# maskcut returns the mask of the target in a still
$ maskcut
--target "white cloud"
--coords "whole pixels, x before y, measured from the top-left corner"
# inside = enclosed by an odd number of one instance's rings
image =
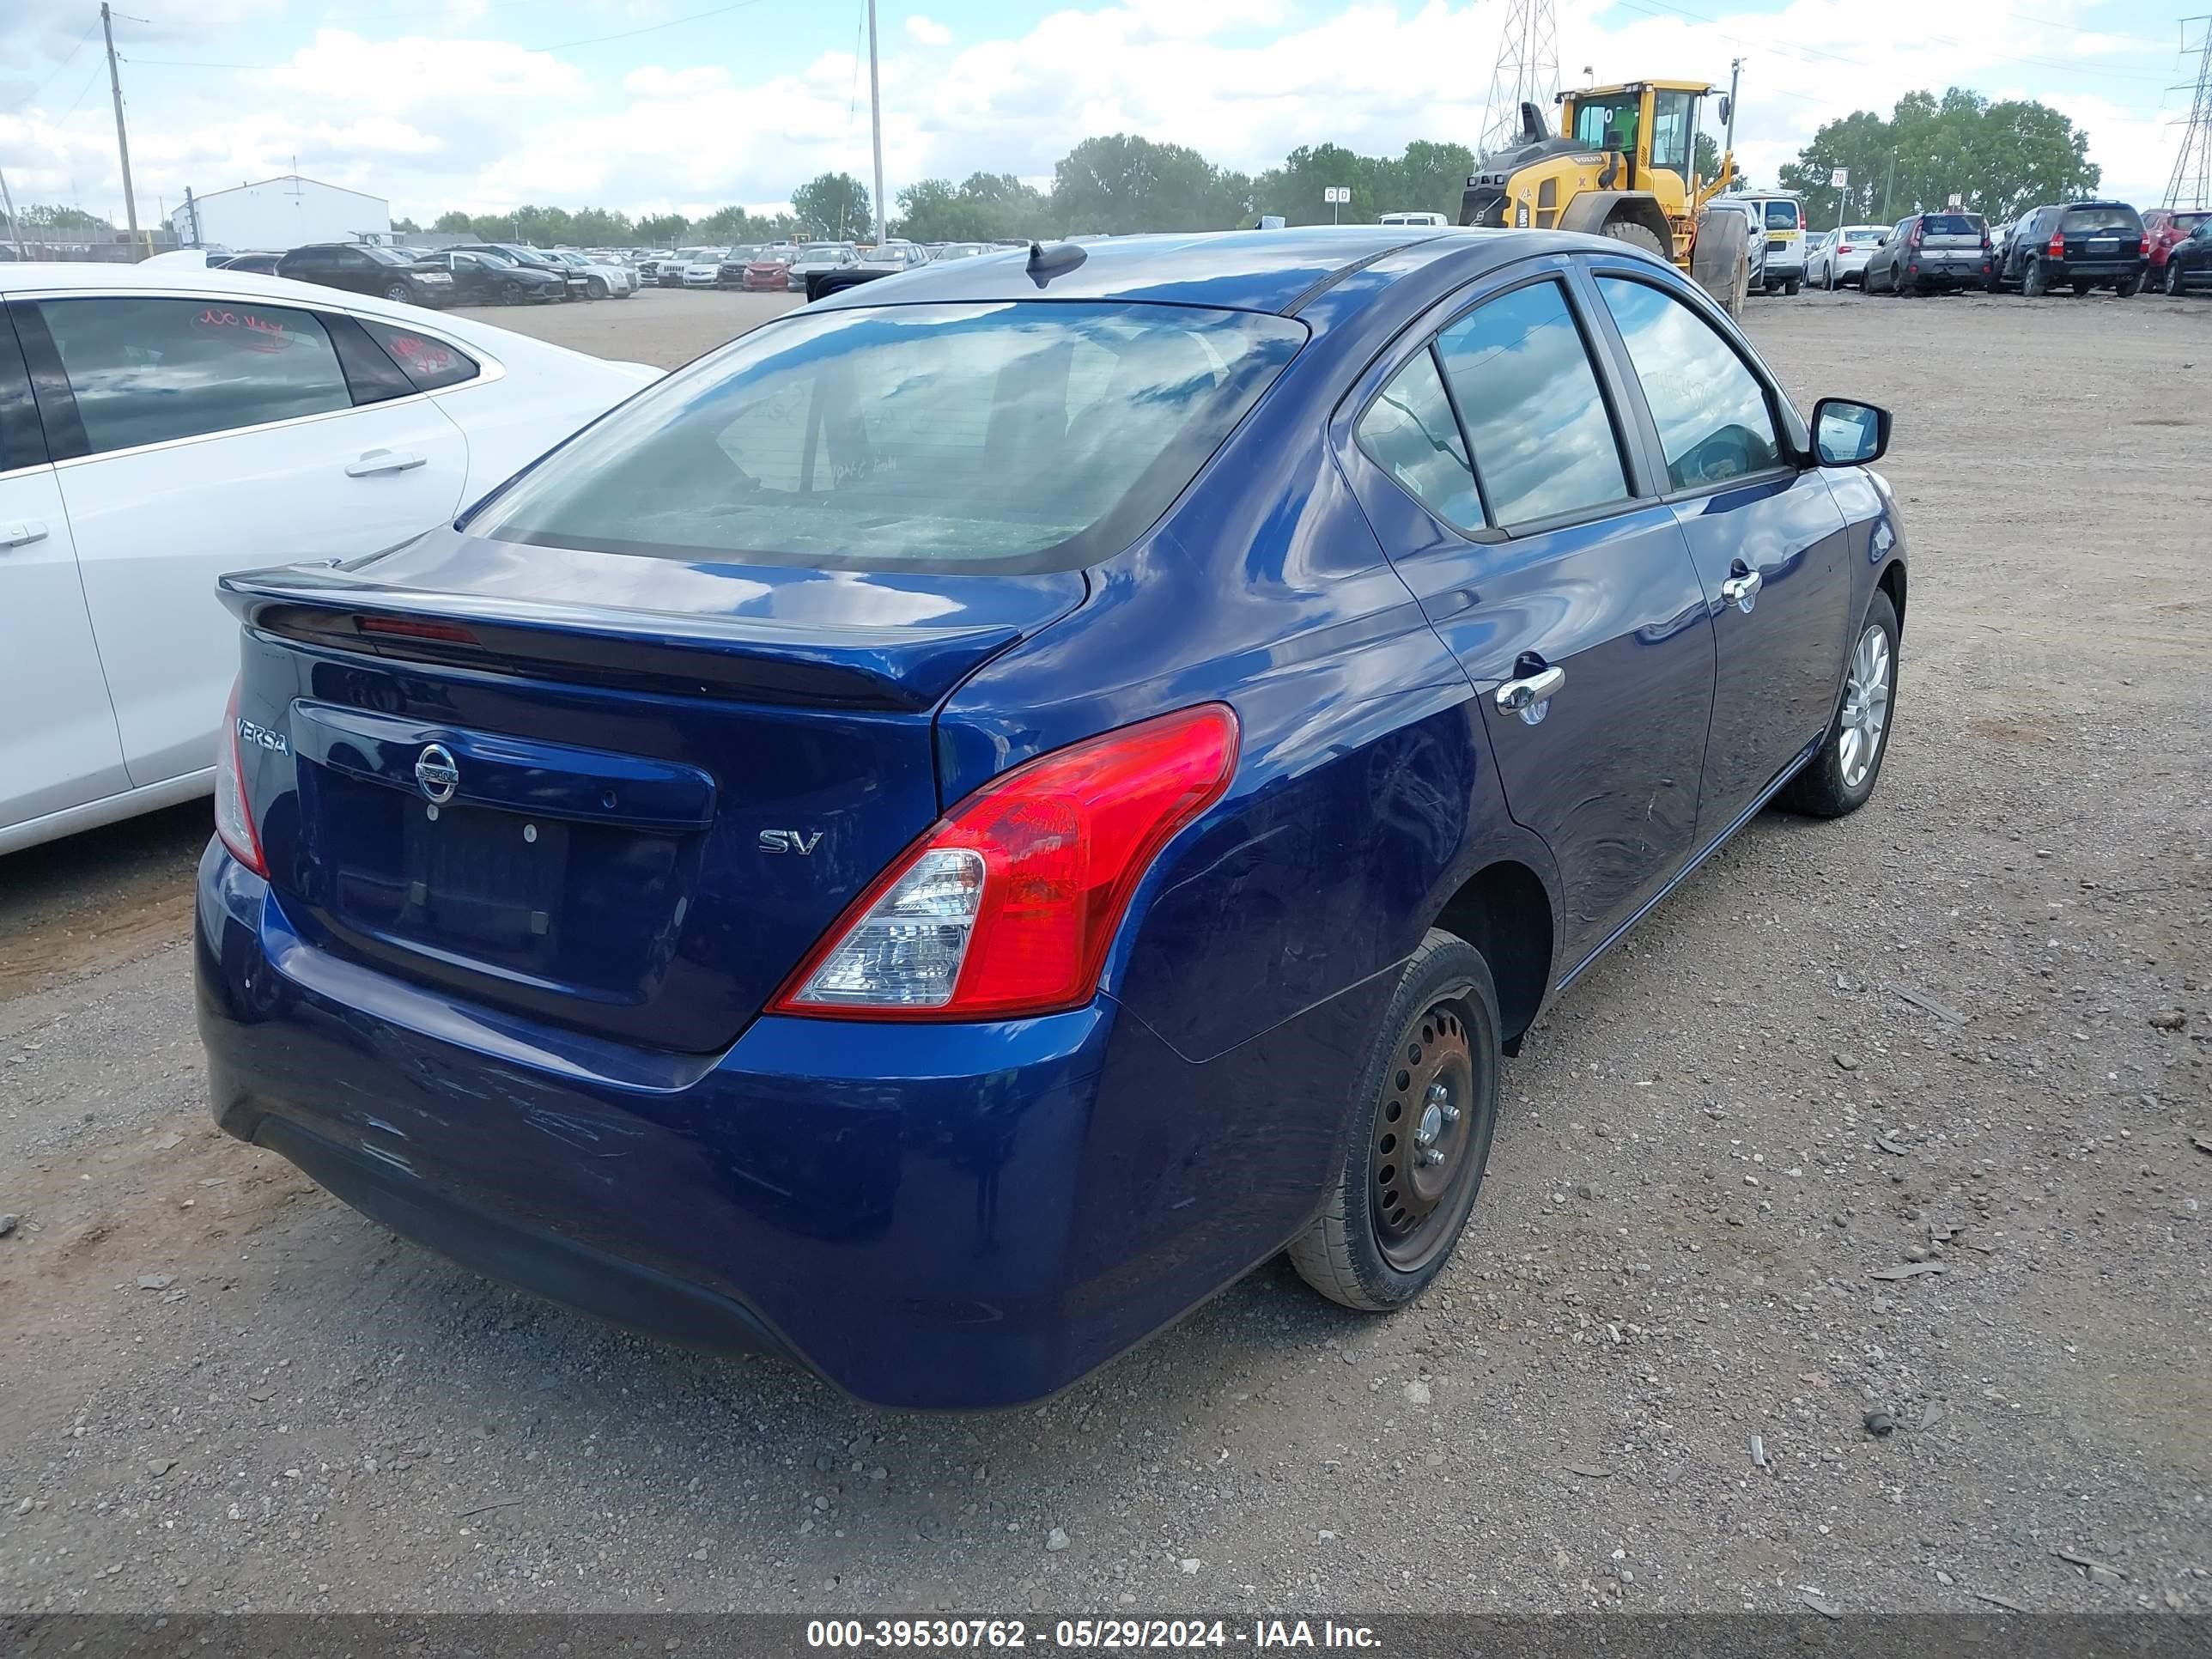
[[[237,75],[125,70],[141,196],[211,189],[290,168],[390,197],[396,213],[505,210],[526,201],[693,211],[734,202],[771,204],[823,169],[870,173],[866,66],[852,53],[851,21],[805,32],[817,51],[749,71],[744,56],[685,55],[686,33],[644,35],[627,57],[547,53],[502,40],[433,39],[424,0],[395,0],[379,17],[397,36],[326,28],[276,69]],[[884,41],[884,161],[889,185],[982,169],[1048,180],[1054,161],[1084,136],[1121,131],[1190,144],[1222,164],[1256,171],[1298,144],[1334,142],[1370,152],[1395,150],[1417,137],[1475,141],[1504,9],[1483,0],[1079,0],[992,40],[914,14]],[[1967,84],[1990,94],[2039,95],[2087,126],[2108,191],[2150,201],[2163,188],[2176,134],[2172,46],[2121,32],[2122,14],[2087,0],[2039,0],[2026,15],[2014,0],[1791,0],[1779,11],[1718,12],[1701,21],[1651,5],[1561,14],[1560,62],[1570,77],[1701,76],[1724,84],[1731,57],[1747,59],[1736,132],[1740,160],[1766,179],[1828,120],[1863,107],[1884,112],[1906,90]],[[33,100],[0,118],[0,155],[20,197],[120,209],[103,82],[67,108],[96,52],[91,46]],[[0,33],[38,46],[19,98],[24,100],[82,28],[75,0],[18,0]],[[178,58],[251,57],[235,27],[202,38]],[[266,15],[276,0],[200,0],[199,11],[230,20]],[[659,15],[635,0],[597,0],[609,22]],[[0,67],[0,111],[16,74]]]

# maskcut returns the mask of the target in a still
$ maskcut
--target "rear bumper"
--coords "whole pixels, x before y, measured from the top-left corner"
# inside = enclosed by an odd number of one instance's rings
[[[2083,281],[2106,283],[2125,282],[2147,270],[2148,262],[2142,257],[2117,260],[2094,260],[2070,259],[2063,262],[2045,261],[2049,280],[2055,283]]]
[[[659,1337],[709,1350],[781,1349],[860,1399],[884,1406],[963,1408],[1015,1405],[1058,1391],[1269,1257],[1311,1218],[1336,1165],[1356,1045],[1345,1034],[1370,1018],[1364,986],[1207,1063],[1187,1062],[1107,997],[1067,1014],[987,1025],[872,1024],[761,1017],[720,1056],[670,1055],[614,1045],[460,1003],[304,944],[263,883],[212,842],[201,864],[196,921],[196,993],[216,1120],[230,1134],[278,1152],[362,1212],[491,1277]]]

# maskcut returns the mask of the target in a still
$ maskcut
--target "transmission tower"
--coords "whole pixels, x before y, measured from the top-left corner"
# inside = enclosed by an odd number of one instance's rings
[[[2163,203],[2168,208],[2212,208],[2212,16],[2185,20],[2185,27],[2192,22],[2203,28],[2203,37],[2197,48],[2198,68],[2193,88],[2185,86],[2175,90],[2194,90],[2191,112]]]
[[[1555,0],[1510,0],[1489,92],[1478,154],[1488,154],[1510,140],[1519,130],[1519,104],[1526,101],[1548,107],[1559,87]]]

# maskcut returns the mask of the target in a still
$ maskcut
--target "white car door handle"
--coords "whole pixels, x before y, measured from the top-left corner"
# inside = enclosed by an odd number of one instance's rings
[[[366,452],[345,467],[346,475],[354,477],[364,477],[388,473],[394,473],[423,466],[427,464],[427,456],[410,452],[396,452],[379,449]]]
[[[15,522],[0,526],[0,549],[10,549],[36,542],[44,538],[50,533],[45,522],[33,520]]]

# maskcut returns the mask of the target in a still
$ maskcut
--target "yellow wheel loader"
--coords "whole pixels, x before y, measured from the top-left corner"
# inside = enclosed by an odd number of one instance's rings
[[[1700,181],[1695,172],[1695,144],[1701,101],[1716,89],[1698,82],[1653,81],[1577,89],[1560,94],[1561,132],[1553,136],[1537,104],[1520,105],[1520,131],[1506,145],[1479,161],[1463,193],[1459,223],[1468,226],[1554,228],[1613,237],[1672,260],[1735,316],[1741,316],[1751,269],[1747,222],[1741,213],[1705,211],[1735,175],[1732,154],[1722,156],[1715,179]],[[1725,124],[1729,101],[1723,94],[1717,112]]]

